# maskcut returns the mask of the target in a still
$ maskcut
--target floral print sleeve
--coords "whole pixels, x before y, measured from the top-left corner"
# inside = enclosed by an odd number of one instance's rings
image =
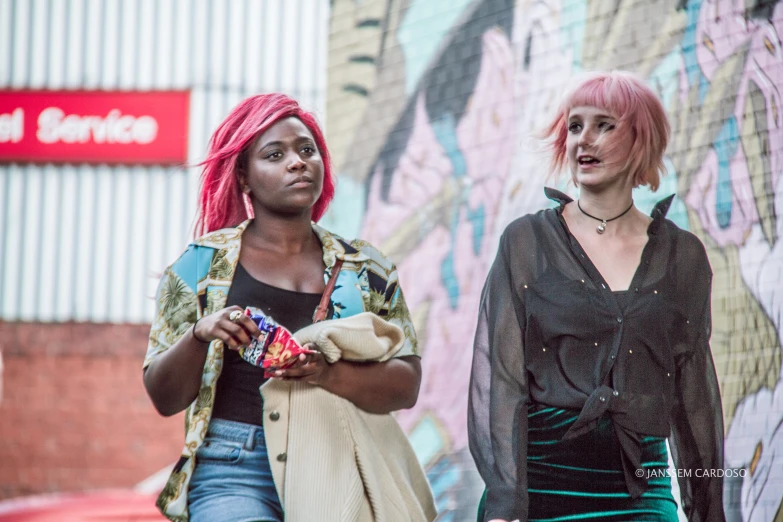
[[[392,270],[389,276],[385,293],[384,309],[385,315],[383,313],[379,314],[388,321],[395,324],[401,328],[405,335],[405,342],[403,346],[395,356],[398,357],[414,355],[419,356],[417,339],[410,313],[405,300],[402,289],[399,284],[396,267],[392,266]]]
[[[144,369],[161,353],[167,350],[193,325],[200,314],[199,293],[200,282],[207,274],[213,250],[191,245],[180,257],[177,261],[166,269],[159,283],[155,298],[155,313],[144,363]]]

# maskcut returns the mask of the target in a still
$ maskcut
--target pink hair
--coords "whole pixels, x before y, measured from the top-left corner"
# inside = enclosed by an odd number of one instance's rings
[[[322,192],[312,209],[311,215],[312,221],[318,221],[324,214],[335,193],[335,180],[332,174],[329,155],[324,136],[314,116],[301,108],[295,100],[283,94],[273,93],[251,96],[237,105],[215,131],[210,140],[206,159],[198,165],[203,166],[199,199],[199,212],[196,223],[196,235],[200,235],[237,224],[253,216],[252,207],[245,201],[237,173],[237,167],[244,153],[257,137],[279,121],[291,117],[299,118],[312,133],[324,165],[324,176]]]
[[[660,175],[666,173],[663,157],[668,143],[670,128],[665,110],[655,93],[636,76],[628,72],[613,71],[606,73],[591,73],[579,81],[575,87],[566,92],[555,117],[542,134],[542,138],[550,140],[549,148],[552,154],[551,166],[554,172],[560,172],[566,165],[566,146],[569,113],[572,108],[582,106],[593,106],[609,111],[618,121],[616,132],[632,132],[633,142],[625,168],[632,174],[635,186],[648,185],[652,191],[656,191],[660,183]],[[611,150],[612,143],[607,148]]]

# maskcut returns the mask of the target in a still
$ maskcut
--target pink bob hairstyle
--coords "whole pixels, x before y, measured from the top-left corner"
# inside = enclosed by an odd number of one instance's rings
[[[670,128],[665,110],[655,93],[636,76],[627,72],[613,71],[611,72],[591,73],[578,80],[575,86],[566,92],[555,117],[542,134],[542,138],[549,141],[549,148],[552,154],[551,166],[554,173],[560,172],[566,165],[566,145],[569,113],[572,108],[582,106],[593,106],[607,111],[618,120],[616,132],[632,132],[633,142],[625,168],[633,176],[634,186],[647,185],[653,192],[659,187],[661,174],[666,173],[663,157],[669,140]]]
[[[253,216],[252,208],[246,200],[239,183],[238,168],[248,147],[263,133],[278,121],[291,117],[299,118],[311,132],[323,161],[324,173],[322,193],[312,208],[311,219],[317,222],[323,215],[335,194],[335,180],[332,174],[329,156],[324,136],[314,116],[301,108],[295,100],[283,94],[274,93],[251,96],[237,105],[215,131],[210,140],[206,159],[198,165],[203,166],[199,199],[199,210],[195,230],[197,236],[237,224]]]

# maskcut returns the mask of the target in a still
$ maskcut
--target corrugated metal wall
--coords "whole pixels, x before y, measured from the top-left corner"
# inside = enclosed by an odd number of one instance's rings
[[[281,91],[292,95],[324,121],[329,3],[324,0],[51,0],[0,0],[0,89],[191,90],[189,161],[193,165],[203,157],[210,133],[240,99],[257,92]],[[149,322],[158,275],[183,249],[191,236],[198,182],[198,169],[128,166],[44,165],[0,164],[0,319],[7,321]]]

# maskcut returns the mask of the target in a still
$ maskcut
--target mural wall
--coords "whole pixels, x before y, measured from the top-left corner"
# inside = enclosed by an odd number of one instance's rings
[[[783,2],[775,0],[448,0],[334,0],[331,32],[327,129],[340,179],[337,200],[326,224],[339,232],[371,241],[395,259],[423,347],[424,382],[418,406],[399,415],[431,477],[444,521],[475,520],[475,507],[482,487],[467,450],[465,421],[472,341],[480,292],[504,226],[516,217],[547,206],[542,187],[553,183],[534,133],[548,120],[568,79],[585,70],[620,68],[637,72],[658,92],[668,110],[674,133],[667,160],[669,174],[656,194],[640,189],[634,198],[643,211],[670,193],[678,195],[668,217],[698,235],[707,247],[715,275],[713,302],[713,349],[724,399],[727,467],[747,469],[746,478],[726,483],[729,519],[751,522],[783,522],[783,390],[780,341],[783,324],[783,101]]]

